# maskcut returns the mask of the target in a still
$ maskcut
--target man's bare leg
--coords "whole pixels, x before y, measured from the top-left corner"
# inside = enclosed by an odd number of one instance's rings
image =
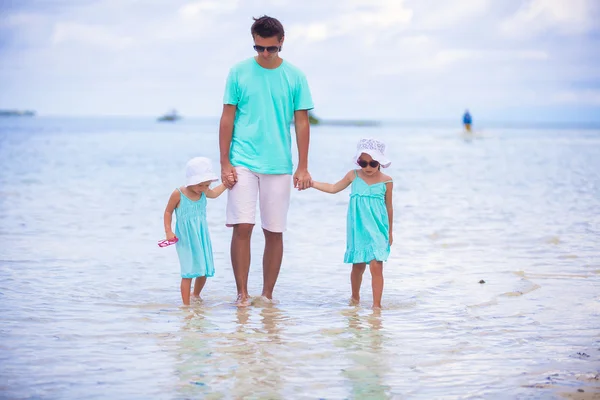
[[[351,274],[351,288],[352,292],[351,299],[351,305],[358,305],[360,302],[360,290],[362,282],[362,278],[364,273],[366,269],[366,263],[359,263],[357,264],[353,264]]]
[[[231,247],[231,259],[237,290],[237,303],[241,306],[249,306],[248,281],[249,271],[250,267],[251,255],[250,247],[253,224],[236,224],[233,228]]]
[[[283,236],[281,232],[273,232],[263,229],[265,237],[265,248],[263,258],[263,287],[262,296],[272,300],[273,291],[281,268],[283,253]]]

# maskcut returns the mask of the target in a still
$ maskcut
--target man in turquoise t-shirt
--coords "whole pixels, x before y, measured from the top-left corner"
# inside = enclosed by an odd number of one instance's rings
[[[293,167],[292,161],[290,125],[294,120],[298,153],[298,165],[293,177],[294,187],[303,190],[311,187],[311,177],[307,169],[310,129],[308,111],[314,107],[305,75],[297,68],[278,56],[284,41],[284,30],[282,24],[275,18],[264,16],[254,20],[251,31],[257,56],[240,62],[231,68],[226,83],[223,112],[220,123],[219,138],[222,182],[229,188],[228,195],[226,225],[233,228],[231,248],[231,259],[237,288],[238,304],[244,306],[250,304],[247,286],[250,263],[250,240],[255,221],[256,205],[259,200],[262,227],[265,237],[265,247],[263,259],[263,285],[262,296],[268,300],[272,299],[273,290],[280,270],[283,253],[283,243],[282,234],[286,227],[290,196]]]

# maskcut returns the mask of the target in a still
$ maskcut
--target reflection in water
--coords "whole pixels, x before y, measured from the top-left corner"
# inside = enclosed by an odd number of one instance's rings
[[[220,343],[224,347],[219,353],[225,355],[226,361],[221,363],[229,366],[232,374],[228,377],[233,385],[231,392],[235,398],[241,398],[252,393],[255,382],[253,382],[253,372],[256,367],[256,361],[255,356],[256,350],[256,346],[252,338],[252,330],[250,322],[250,307],[240,307],[235,311],[236,321],[235,329],[233,333],[224,336]]]
[[[259,309],[261,325],[256,327],[250,321],[251,312],[257,310],[252,307],[240,307],[237,311],[237,322],[236,331],[227,341],[227,346],[233,349],[230,354],[235,360],[232,394],[236,399],[251,395],[269,399],[282,398],[281,389],[281,380],[280,375],[282,366],[278,356],[283,352],[279,349],[283,346],[280,336],[279,323],[282,319],[281,312],[276,306],[269,304]]]
[[[383,383],[383,375],[387,368],[382,348],[384,336],[381,331],[382,327],[381,310],[374,310],[371,314],[364,316],[359,315],[359,308],[355,307],[343,312],[347,318],[349,335],[342,340],[338,341],[338,345],[344,349],[351,362],[351,366],[343,370],[343,375],[350,381],[352,388],[352,398],[359,399],[385,399],[390,398],[389,391],[389,386]]]
[[[182,397],[187,397],[201,393],[206,393],[209,389],[206,381],[210,375],[207,370],[207,362],[211,354],[209,339],[205,334],[210,327],[206,317],[204,308],[196,306],[189,308],[181,308],[184,314],[181,316],[183,323],[179,335],[179,340],[177,341],[176,360],[175,365],[176,369],[175,373],[179,380],[178,388],[178,392]]]
[[[203,395],[221,397],[245,398],[249,396],[272,399],[283,398],[281,391],[282,381],[281,372],[284,367],[283,359],[285,343],[281,338],[281,323],[284,319],[281,309],[269,304],[262,307],[219,308],[197,307],[189,310],[189,315],[182,317],[183,323],[176,349],[176,374],[179,380],[178,393],[183,397]],[[223,315],[234,317],[224,326],[232,326],[231,332],[220,332],[218,327],[208,322]]]

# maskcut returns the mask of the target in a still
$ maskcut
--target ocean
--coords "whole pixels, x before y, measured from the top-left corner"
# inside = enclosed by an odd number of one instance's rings
[[[159,248],[156,242],[164,237],[162,214],[171,191],[185,182],[184,165],[193,156],[211,156],[218,171],[218,120],[187,119],[161,124],[150,118],[0,118],[0,397],[14,399],[135,399],[242,399],[549,399],[600,393],[600,129],[542,126],[475,127],[474,135],[463,134],[460,125],[383,124],[377,127],[316,126],[312,128],[309,170],[316,181],[335,182],[351,169],[356,143],[360,137],[375,137],[385,141],[392,164],[386,172],[394,178],[394,246],[384,269],[385,285],[381,311],[371,311],[370,274],[365,272],[360,307],[350,306],[349,265],[343,264],[348,190],[332,196],[313,190],[292,193],[283,263],[272,305],[256,301],[248,308],[235,308],[235,285],[229,259],[230,229],[224,226],[226,195],[210,201],[207,208],[217,273],[203,289],[204,301],[181,307],[179,265],[174,247]],[[253,234],[250,295],[261,295],[263,235],[258,224]]]

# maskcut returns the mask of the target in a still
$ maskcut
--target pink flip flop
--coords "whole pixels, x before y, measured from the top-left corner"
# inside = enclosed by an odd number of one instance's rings
[[[161,247],[166,247],[170,245],[174,244],[178,242],[178,238],[176,237],[170,240],[164,239],[158,242],[158,246]]]

